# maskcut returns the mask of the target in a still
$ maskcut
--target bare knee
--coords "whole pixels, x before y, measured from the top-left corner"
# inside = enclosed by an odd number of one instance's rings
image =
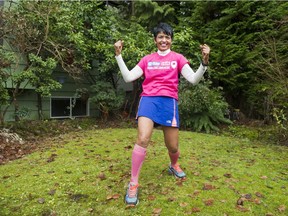
[[[167,148],[169,152],[173,154],[173,153],[177,153],[178,151],[178,145],[172,146],[166,145]]]
[[[142,147],[145,148],[147,148],[150,140],[150,137],[144,136],[139,135],[137,140],[137,144]]]

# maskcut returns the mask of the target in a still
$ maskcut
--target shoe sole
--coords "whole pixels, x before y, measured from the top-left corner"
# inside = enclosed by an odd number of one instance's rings
[[[132,204],[127,204],[125,208],[126,209],[128,209],[135,208],[137,204],[136,205]],[[138,201],[138,203],[139,203],[139,202]]]

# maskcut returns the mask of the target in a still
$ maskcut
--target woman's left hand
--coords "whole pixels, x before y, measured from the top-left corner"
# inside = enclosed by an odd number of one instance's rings
[[[205,65],[208,65],[209,61],[210,47],[206,44],[202,44],[204,45],[200,45],[200,47],[202,55],[202,60]]]

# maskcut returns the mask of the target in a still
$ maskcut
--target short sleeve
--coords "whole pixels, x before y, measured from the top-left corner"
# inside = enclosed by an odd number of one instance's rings
[[[179,71],[180,73],[182,69],[185,64],[190,64],[190,63],[182,54],[178,54],[178,59]]]

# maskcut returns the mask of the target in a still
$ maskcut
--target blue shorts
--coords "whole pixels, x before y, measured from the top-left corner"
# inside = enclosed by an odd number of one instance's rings
[[[136,118],[137,119],[142,116],[150,119],[157,125],[167,126],[180,128],[179,127],[179,118],[178,105],[178,101],[175,99],[170,97],[160,96],[142,96],[139,103],[138,110]]]

